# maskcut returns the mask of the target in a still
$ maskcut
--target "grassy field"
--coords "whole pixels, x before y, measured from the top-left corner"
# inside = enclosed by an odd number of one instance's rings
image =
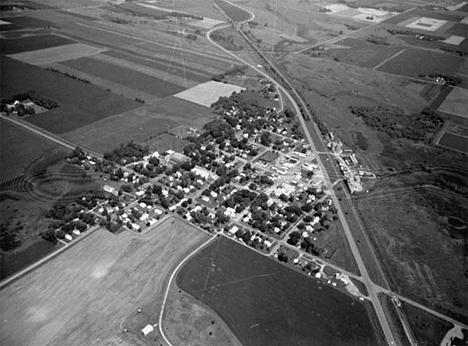
[[[243,345],[320,345],[329,344],[352,345],[373,345],[384,344],[373,326],[373,312],[371,306],[357,301],[349,296],[339,292],[329,286],[323,285],[272,260],[254,252],[237,243],[222,237],[201,251],[183,266],[177,277],[178,286],[213,309],[227,324]]]
[[[72,141],[89,148],[101,152],[117,147],[122,143],[132,140],[148,145],[152,147],[158,146],[160,140],[159,136],[165,132],[179,125],[185,125],[195,128],[202,128],[205,123],[211,120],[215,117],[209,108],[205,107],[172,96],[167,98],[160,100],[151,105],[145,105],[138,109],[107,118],[95,123],[65,134],[64,137]],[[176,141],[174,138],[174,145]]]
[[[442,103],[438,108],[438,110],[447,113],[457,115],[463,117],[468,118],[468,111],[466,107],[466,102],[468,99],[468,90],[459,88],[453,88],[446,98],[444,99]]]
[[[438,188],[420,188],[415,185],[415,181],[424,182],[424,174],[420,173],[418,180],[418,175],[395,178],[385,178],[380,180],[368,194],[359,196],[355,203],[360,213],[384,271],[394,291],[433,308],[457,315],[468,315],[468,306],[465,297],[467,284],[466,277],[465,257],[466,253],[465,240],[453,234],[447,220],[450,216],[463,218],[467,211],[464,198]]]
[[[406,316],[415,337],[418,345],[423,346],[439,345],[448,331],[453,327],[452,323],[440,319],[432,315],[409,304],[402,303],[402,309]]]
[[[250,14],[247,12],[222,0],[214,0],[215,4],[221,8],[232,21],[239,22],[244,21],[250,18]]]
[[[28,36],[19,38],[11,39],[0,39],[0,43],[2,48],[2,53],[7,55],[33,51],[47,48],[56,47],[69,44],[75,43],[76,42],[61,36],[53,35],[35,35],[33,36]]]
[[[54,133],[62,133],[74,130],[112,115],[128,111],[142,105],[137,102],[105,91],[97,87],[65,76],[54,72],[16,61],[2,55],[1,60],[2,67],[1,72],[1,98],[12,96],[30,90],[34,90],[42,97],[56,101],[60,106],[45,113],[30,116],[25,120]]]
[[[347,38],[336,43],[336,45],[332,45],[330,49],[324,52],[320,52],[320,56],[327,57],[336,61],[347,63],[349,64],[367,68],[373,68],[387,59],[400,52],[404,48],[395,46],[388,46],[369,43],[363,40],[350,38]]]
[[[142,237],[125,232],[116,236],[104,230],[97,231],[63,254],[1,291],[1,304],[2,318],[0,342],[6,345],[38,345],[42,344],[57,345],[98,345],[118,343],[125,345],[141,345],[146,344],[140,331],[147,323],[153,323],[157,320],[168,275],[188,252],[207,239],[206,235],[174,219],[170,218]],[[128,328],[130,333],[122,334],[123,328]],[[138,308],[142,309],[142,315],[135,314]],[[26,331],[23,327],[25,323],[29,324]],[[148,337],[154,339],[154,333]]]
[[[164,332],[173,345],[195,346],[199,345],[210,346],[230,345],[235,346],[240,346],[242,345],[233,333],[229,329],[222,319],[208,307],[204,304],[178,288],[174,281],[172,282],[166,306],[164,311],[163,324]]]

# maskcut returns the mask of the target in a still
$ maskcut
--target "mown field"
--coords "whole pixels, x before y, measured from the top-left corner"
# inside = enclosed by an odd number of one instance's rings
[[[2,323],[0,327],[0,342],[4,345],[93,345],[118,344],[129,345],[142,344],[144,340],[140,331],[147,323],[156,323],[162,303],[162,295],[167,283],[168,276],[178,263],[199,244],[207,239],[206,235],[181,222],[169,218],[152,231],[140,236],[125,232],[116,236],[102,229],[95,232],[50,262],[7,287],[0,292],[2,313]],[[157,335],[153,333],[145,340],[153,340]],[[142,309],[142,315],[135,314],[138,308]],[[128,334],[122,334],[124,328],[130,329]],[[27,331],[22,327],[28,325]]]
[[[115,114],[122,113],[141,106],[138,102],[113,94],[95,86],[70,78],[63,75],[34,66],[16,61],[2,55],[1,60],[2,67],[0,79],[1,97],[9,97],[30,90],[35,90],[37,94],[44,98],[58,102],[60,106],[45,113],[33,115],[26,118],[27,121],[48,131],[58,134],[74,130]]]
[[[221,237],[189,260],[182,268],[177,277],[178,286],[214,310],[227,324],[243,345],[378,345],[384,343],[373,325],[373,310],[370,306],[292,270],[237,243],[225,238]]]

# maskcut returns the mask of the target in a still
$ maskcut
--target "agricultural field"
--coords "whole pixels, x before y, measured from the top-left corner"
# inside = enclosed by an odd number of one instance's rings
[[[229,329],[222,319],[206,305],[178,288],[173,281],[169,289],[169,293],[163,317],[163,328],[164,332],[170,341],[175,345],[194,346],[198,345],[213,346],[225,345],[240,346],[242,345],[233,333]]]
[[[440,139],[438,143],[441,146],[458,151],[465,153],[468,153],[468,137],[455,134],[447,132],[445,132]]]
[[[451,55],[424,50],[408,48],[401,54],[388,61],[377,69],[379,71],[386,72],[398,75],[417,78],[423,77],[427,75],[442,75],[451,76],[456,75],[460,65],[464,63],[465,58]],[[467,78],[460,75],[459,77],[465,80]],[[466,88],[466,80],[463,84]]]
[[[58,35],[47,34],[49,35],[41,35],[27,36],[18,38],[10,39],[5,39],[1,38],[0,43],[2,48],[1,52],[6,55],[15,54],[39,50],[53,47],[57,47],[74,43],[76,42]]]
[[[376,345],[383,344],[378,327],[375,323],[372,307],[315,280],[296,272],[229,239],[221,237],[190,259],[182,268],[177,277],[177,285],[182,289],[215,311],[227,324],[243,345],[322,345],[326,344],[357,345]]]
[[[7,57],[1,56],[2,67],[1,72],[1,98],[10,97],[29,90],[35,90],[37,94],[44,98],[52,100],[58,103],[59,107],[45,113],[37,114],[27,117],[27,121],[48,131],[58,134],[70,131],[92,123],[115,114],[122,113],[141,106],[138,102],[116,95],[84,82],[70,78],[61,74],[16,61]]]
[[[250,14],[246,11],[223,0],[214,0],[215,4],[221,8],[229,18],[235,22],[241,22],[247,20],[251,17]]]
[[[202,106],[209,107],[221,97],[227,97],[231,96],[235,92],[237,93],[245,89],[238,86],[214,81],[209,81],[209,82],[201,84],[174,95],[175,97],[198,104]]]
[[[144,345],[150,340],[162,340],[156,331],[149,335],[145,341],[140,331],[146,324],[157,322],[162,303],[162,296],[168,282],[168,277],[180,261],[197,246],[208,239],[206,235],[183,223],[172,218],[168,218],[145,235],[137,235],[126,232],[116,235],[102,229],[96,231],[76,245],[36,270],[0,291],[1,299],[2,322],[0,326],[1,343],[7,345],[38,345],[42,344],[59,345],[84,344],[89,345],[115,344],[132,345]],[[24,331],[23,324],[28,323],[28,329]],[[128,333],[122,334],[124,328],[128,329]],[[141,314],[136,313],[137,309],[141,309]]]
[[[104,152],[118,147],[121,143],[125,143],[130,140],[147,145],[152,149],[156,150],[160,150],[168,145],[175,145],[182,140],[172,136],[170,139],[166,137],[165,144],[160,142],[164,133],[181,125],[185,125],[192,128],[201,129],[204,124],[215,118],[215,116],[210,109],[176,97],[172,96],[166,98],[131,111],[113,116],[75,130],[63,134],[64,138],[88,148],[95,150],[99,152]]]
[[[130,87],[156,96],[162,98],[174,94],[183,90],[184,88],[153,76],[130,69],[101,61],[97,59],[84,57],[82,58],[62,62],[63,65],[67,66],[90,75],[105,79],[115,83]]]
[[[459,88],[453,88],[451,92],[448,95],[443,102],[438,108],[438,110],[443,112],[460,116],[468,119],[468,110],[466,106],[468,99],[468,90]]]

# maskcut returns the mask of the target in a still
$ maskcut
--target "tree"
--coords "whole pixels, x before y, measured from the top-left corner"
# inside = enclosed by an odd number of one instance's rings
[[[55,245],[58,242],[55,230],[53,229],[48,229],[47,231],[43,232],[40,233],[41,237],[45,240],[49,241]]]
[[[289,257],[284,253],[282,253],[282,252],[278,254],[278,259],[279,261],[287,263],[289,261]]]

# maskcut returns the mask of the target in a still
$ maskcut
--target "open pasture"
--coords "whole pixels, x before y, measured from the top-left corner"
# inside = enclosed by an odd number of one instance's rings
[[[39,50],[53,47],[57,47],[70,44],[75,43],[75,42],[69,39],[59,36],[50,34],[48,35],[37,35],[11,39],[6,39],[0,38],[1,50],[2,54],[15,54]]]
[[[97,77],[109,80],[112,82],[120,84],[160,97],[165,97],[174,94],[183,90],[184,88],[174,84],[165,81],[150,75],[126,68],[91,58],[84,57],[77,59],[63,62],[62,64],[64,65]]]
[[[210,109],[175,97],[170,97],[131,111],[113,116],[70,132],[63,134],[64,137],[83,146],[97,151],[102,152],[116,148],[121,144],[130,140],[161,149],[171,145],[175,148],[179,142],[175,137],[168,141],[165,140],[160,136],[171,129],[180,125],[185,125],[194,128],[200,128],[207,122],[215,118],[215,116]]]
[[[106,117],[128,111],[142,105],[138,102],[113,94],[95,86],[70,78],[60,74],[2,56],[1,61],[2,66],[1,73],[1,98],[8,97],[30,90],[34,90],[42,97],[56,101],[60,106],[47,112],[30,116],[25,120],[54,133],[64,133],[95,122]]]
[[[456,75],[460,65],[464,62],[465,58],[457,56],[425,50],[409,48],[401,54],[388,61],[377,69],[379,71],[411,77],[420,78],[420,76],[431,75]]]
[[[321,52],[321,56],[337,59],[338,62],[341,62],[367,68],[373,68],[379,64],[403,50],[403,47],[379,45],[369,43],[363,40],[350,38],[347,38],[338,42],[325,51]]]
[[[38,50],[10,55],[11,58],[27,63],[39,66],[47,65],[53,63],[86,57],[98,54],[103,51],[103,49],[80,43],[74,43],[60,46],[58,47],[52,47]]]
[[[167,284],[168,276],[180,261],[203,241],[208,240],[207,236],[188,225],[172,218],[168,218],[145,235],[136,235],[126,232],[116,236],[104,229],[98,230],[76,245],[43,266],[7,287],[0,292],[2,319],[0,326],[0,342],[4,345],[103,345],[123,342],[128,345],[140,344],[141,330],[147,323],[156,323],[161,306],[163,291]],[[128,326],[135,317],[137,308],[142,308],[142,315],[147,316],[147,320],[137,325],[132,324],[133,330]],[[129,328],[129,333],[122,334],[123,328]],[[26,331],[23,327],[25,323],[29,326]]]
[[[370,304],[361,302],[326,285],[320,283],[314,279],[294,271],[231,240],[221,237],[190,259],[182,268],[177,277],[178,286],[214,310],[227,324],[243,345],[369,345],[378,345],[384,343],[373,325],[373,311]]]
[[[249,13],[236,6],[230,4],[223,0],[214,0],[215,4],[221,8],[226,14],[230,19],[236,22],[241,22],[247,20],[251,17]]]

